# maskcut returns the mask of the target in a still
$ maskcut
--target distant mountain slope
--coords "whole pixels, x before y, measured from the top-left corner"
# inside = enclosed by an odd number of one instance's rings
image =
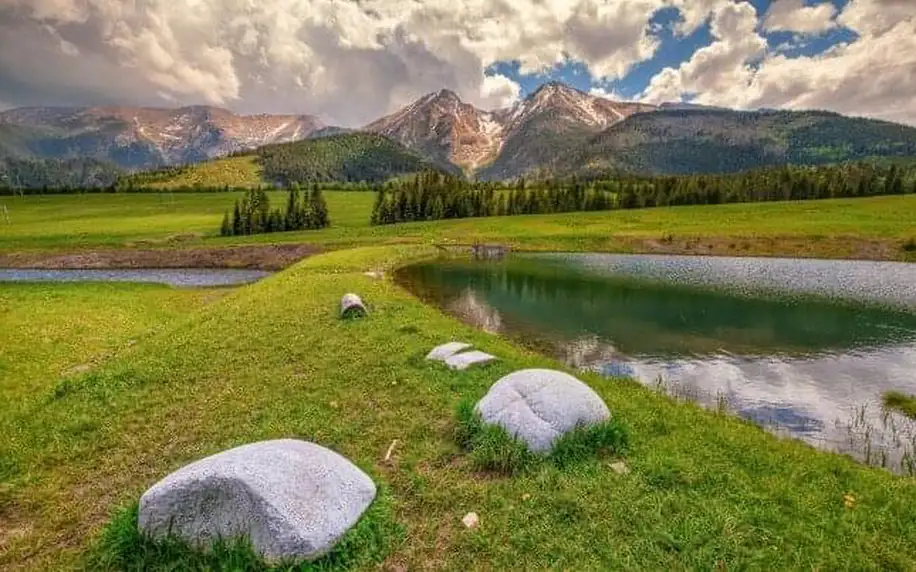
[[[82,188],[92,188],[107,187],[116,183],[124,173],[114,165],[93,159],[80,158],[70,159],[24,159],[12,157],[0,157],[0,189]]]
[[[455,93],[448,89],[427,95],[398,111],[366,126],[365,131],[381,134],[397,141],[440,163],[449,163],[470,171],[493,159],[501,146],[503,125],[496,121],[493,113],[483,111],[461,101]]]
[[[509,108],[491,112],[483,111],[463,102],[454,92],[444,90],[426,95],[400,110],[368,125],[363,130],[388,136],[417,151],[440,162],[448,162],[462,168],[465,173],[488,179],[509,178],[536,169],[555,157],[557,152],[578,143],[638,111],[654,109],[645,105],[616,102],[588,94],[556,82],[544,85],[522,101]]]
[[[292,143],[262,147],[257,152],[265,180],[285,184],[291,182],[349,181],[353,182],[364,181],[371,182],[384,181],[390,178],[429,169],[439,170],[447,167],[425,158],[384,136],[367,133],[350,133],[329,136]]]
[[[552,162],[557,156],[583,143],[590,137],[624,120],[635,113],[655,110],[653,106],[613,101],[588,94],[556,82],[544,85],[511,109],[500,112],[499,119],[505,126],[504,139],[499,154],[492,163],[481,170],[477,175],[480,179],[493,180],[512,178],[538,171]]]
[[[429,169],[436,170],[449,170],[446,166],[438,165],[386,137],[365,133],[347,133],[338,135],[328,135],[296,142],[264,146],[252,152],[181,167],[170,167],[126,177],[119,183],[119,187],[150,187],[168,189],[203,187],[248,187],[260,185],[287,185],[291,183],[334,182],[383,182],[392,178]]]
[[[637,173],[662,174],[725,173],[767,166],[788,164],[811,165],[846,161],[869,157],[899,157],[916,155],[916,128],[876,120],[846,117],[835,113],[816,111],[805,112],[775,111],[748,112],[708,109],[671,109],[637,114],[591,138],[585,143],[559,157],[549,170],[558,174],[587,174],[618,170]]]
[[[109,161],[125,168],[149,168],[166,165],[196,162],[272,143],[300,140],[325,127],[317,118],[311,116],[269,115],[240,116],[223,109],[204,106],[195,106],[175,109],[128,107],[67,108],[42,107],[22,108],[0,112],[0,144],[14,132],[17,140],[15,148],[19,155],[41,158],[66,158],[83,157]]]

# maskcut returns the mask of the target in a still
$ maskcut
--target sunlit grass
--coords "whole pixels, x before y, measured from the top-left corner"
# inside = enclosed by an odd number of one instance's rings
[[[916,482],[790,441],[781,441],[749,423],[673,401],[635,383],[577,372],[608,405],[615,421],[628,430],[624,475],[611,468],[617,454],[592,454],[592,444],[571,449],[570,463],[540,462],[513,474],[480,472],[468,451],[455,441],[455,410],[462,401],[479,399],[498,378],[522,368],[564,369],[560,364],[465,325],[425,305],[387,280],[365,275],[436,253],[432,247],[384,246],[322,254],[253,285],[242,287],[144,336],[56,392],[58,376],[36,384],[16,407],[6,399],[0,467],[0,508],[3,518],[0,568],[66,569],[101,551],[115,569],[220,567],[198,555],[174,556],[132,543],[129,508],[150,485],[186,463],[241,444],[276,438],[301,438],[334,449],[368,472],[390,496],[390,513],[399,530],[376,553],[373,540],[352,549],[357,569],[421,569],[531,569],[557,566],[573,569],[908,569],[915,540]],[[459,339],[500,358],[488,366],[458,373],[423,359],[432,346]],[[342,293],[356,291],[372,308],[365,320],[340,320],[337,314]],[[0,312],[0,349],[28,331]],[[70,309],[76,317],[101,303],[75,300]],[[461,518],[471,510],[481,516],[478,529],[464,528]],[[65,358],[69,349],[50,357],[35,353],[35,362]]]

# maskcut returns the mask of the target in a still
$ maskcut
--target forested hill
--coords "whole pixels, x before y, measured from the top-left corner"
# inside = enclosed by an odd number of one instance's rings
[[[557,158],[547,171],[551,174],[584,175],[612,171],[646,174],[682,174],[727,173],[778,165],[813,165],[851,161],[871,157],[916,157],[916,128],[898,124],[862,118],[852,118],[828,112],[757,111],[749,112],[715,109],[672,109],[634,115]]]
[[[403,175],[428,170],[439,170],[444,168],[386,137],[368,133],[347,133],[283,144],[265,146],[256,151],[264,180],[285,185],[292,182],[304,183],[333,181],[350,182],[381,182]]]
[[[112,164],[94,159],[20,159],[7,157],[0,159],[0,189],[63,189],[96,188],[113,186],[124,173]]]
[[[228,187],[252,187],[262,185],[277,185],[286,186],[294,182],[303,184],[329,182],[382,182],[407,174],[430,170],[446,170],[446,168],[426,159],[383,136],[364,133],[344,133],[295,142],[265,146],[254,151],[184,167],[170,167],[126,177],[117,185],[123,189],[151,187],[177,189]]]

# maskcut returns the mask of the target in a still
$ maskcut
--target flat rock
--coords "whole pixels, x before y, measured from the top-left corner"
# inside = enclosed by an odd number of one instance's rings
[[[444,361],[456,353],[463,351],[472,347],[471,344],[460,342],[450,342],[436,347],[427,354],[426,358],[427,360]]]
[[[483,351],[472,351],[454,354],[445,359],[446,366],[456,370],[464,370],[474,365],[486,363],[495,360],[495,356],[488,354]]]
[[[510,434],[526,443],[531,451],[539,453],[550,451],[557,438],[581,425],[597,424],[610,418],[610,413],[605,403],[590,387],[571,375],[558,371],[542,369],[528,369],[511,373],[495,383],[484,397],[476,406],[476,410],[485,423],[499,425]]]
[[[138,524],[141,532],[158,539],[172,534],[201,549],[205,549],[218,539],[248,538],[255,551],[268,562],[313,560],[327,553],[358,520],[375,498],[377,487],[367,475],[341,455],[312,443],[289,439],[282,439],[245,445],[199,460],[169,475],[152,487],[141,497]]]

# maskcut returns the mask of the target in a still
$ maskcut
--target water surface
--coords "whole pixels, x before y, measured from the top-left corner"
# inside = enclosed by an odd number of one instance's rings
[[[503,334],[557,357],[569,365],[617,376],[632,376],[646,384],[712,406],[728,408],[771,429],[828,449],[850,453],[863,460],[907,471],[916,441],[916,423],[880,409],[880,396],[891,388],[916,394],[916,265],[849,261],[564,254],[523,256],[496,263],[439,260],[399,270],[396,280],[422,298],[487,331]]]
[[[115,282],[156,283],[179,287],[205,287],[239,285],[253,282],[272,274],[265,271],[241,269],[54,269],[0,269],[0,282]]]

